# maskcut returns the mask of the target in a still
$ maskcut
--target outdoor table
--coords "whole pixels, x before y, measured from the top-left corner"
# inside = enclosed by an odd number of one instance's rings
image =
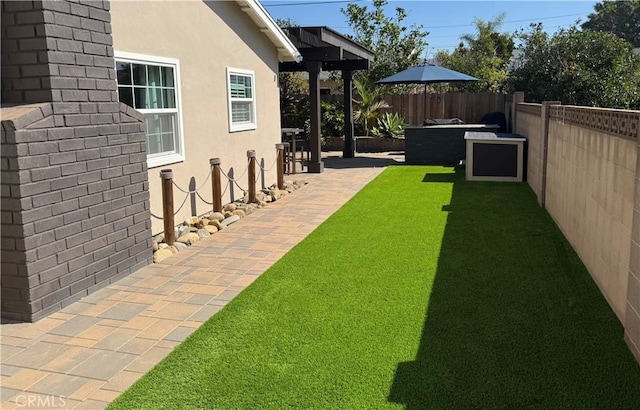
[[[288,168],[292,170],[292,174],[296,174],[295,164],[296,160],[295,158],[297,150],[297,142],[302,142],[305,140],[297,139],[296,137],[305,130],[298,128],[281,128],[282,138],[282,142],[289,142],[289,138],[291,141],[291,148],[290,155],[287,155],[286,161],[288,164]]]

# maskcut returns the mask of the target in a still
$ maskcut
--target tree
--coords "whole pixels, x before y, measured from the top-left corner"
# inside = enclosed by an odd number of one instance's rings
[[[407,11],[400,7],[395,7],[395,17],[389,17],[385,15],[383,8],[388,4],[388,0],[373,0],[373,9],[352,3],[348,4],[346,9],[341,9],[354,33],[353,40],[372,50],[375,54],[375,58],[369,70],[360,73],[359,77],[366,76],[368,82],[372,83],[417,64],[426,45],[425,37],[429,34],[423,30],[421,25],[406,26]]]
[[[281,123],[283,127],[289,127],[302,128],[306,119],[310,116],[309,94],[308,81],[302,73],[294,72],[279,73],[280,108],[281,106]]]
[[[304,74],[299,72],[284,72],[279,74],[279,83],[281,115],[281,125],[284,127],[303,128],[306,120],[310,115],[309,92],[308,81]],[[282,28],[298,26],[294,21],[289,18],[287,19],[277,19],[276,22]]]
[[[541,24],[532,25],[531,31],[519,34],[521,39],[520,56],[510,72],[509,83],[510,91],[524,91],[529,101],[559,100],[566,104],[593,106],[612,108],[640,109],[640,57],[633,54],[630,43],[609,32],[583,32],[574,27],[560,31],[551,36],[544,32]]]
[[[451,53],[441,51],[437,53],[436,60],[443,66],[478,78],[481,81],[455,85],[455,89],[469,91],[489,91],[496,92],[504,89],[508,71],[508,65],[514,49],[513,35],[497,32],[504,20],[504,13],[490,21],[485,21],[481,19],[475,19],[476,33],[462,36],[460,45]]]
[[[585,31],[604,31],[611,32],[628,41],[635,47],[640,47],[640,0],[611,1],[605,0],[602,2],[596,3],[594,7],[595,13],[589,14],[587,21],[583,23],[581,27]]]
[[[386,87],[377,87],[365,77],[361,79],[355,79],[354,83],[359,99],[354,99],[354,101],[357,105],[357,109],[354,113],[354,119],[362,124],[367,137],[369,135],[370,127],[370,121],[378,117],[378,110],[389,107],[387,103],[381,99]]]

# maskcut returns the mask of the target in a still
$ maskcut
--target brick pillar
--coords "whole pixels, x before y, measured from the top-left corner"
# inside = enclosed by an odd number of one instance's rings
[[[36,320],[150,263],[152,256],[144,119],[140,113],[118,102],[111,34],[109,3],[100,1],[38,1],[34,2],[2,2],[2,102],[15,106],[2,108],[1,199],[2,218],[1,247],[2,318],[26,321]]]
[[[636,359],[640,364],[640,145],[638,145],[638,159],[636,167],[635,192],[635,199],[632,230],[631,253],[628,282],[626,310],[625,317],[625,339]],[[638,141],[640,144],[640,127],[638,133]]]

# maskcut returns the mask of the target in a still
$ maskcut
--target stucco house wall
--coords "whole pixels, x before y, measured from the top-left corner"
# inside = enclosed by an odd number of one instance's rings
[[[228,1],[148,2],[112,1],[111,7],[114,47],[116,58],[123,53],[130,53],[175,59],[179,61],[180,76],[179,83],[181,98],[181,120],[184,142],[184,161],[160,166],[149,166],[148,175],[152,215],[162,216],[162,206],[160,169],[173,169],[174,183],[186,190],[190,183],[197,188],[204,184],[199,192],[207,201],[211,201],[211,183],[204,183],[209,173],[209,158],[221,158],[223,172],[229,172],[232,167],[239,177],[247,165],[246,150],[254,149],[259,162],[262,157],[268,170],[264,179],[267,186],[276,180],[275,167],[271,167],[275,159],[275,144],[280,141],[280,127],[278,77],[278,52],[275,45],[241,8],[237,2]],[[256,129],[230,133],[227,79],[227,67],[255,72]],[[211,210],[211,206],[196,196],[195,210],[190,201],[176,214],[176,222],[196,214],[200,215]],[[162,221],[152,216],[152,230],[154,234],[162,231]],[[177,209],[186,195],[174,189],[174,200]],[[246,190],[248,185],[245,175],[238,184]],[[223,204],[232,200],[228,189],[223,198]],[[235,196],[243,196],[236,187]]]

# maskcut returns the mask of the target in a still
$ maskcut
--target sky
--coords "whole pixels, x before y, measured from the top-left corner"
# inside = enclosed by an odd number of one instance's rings
[[[513,32],[522,28],[527,29],[530,23],[542,23],[546,31],[553,33],[561,28],[568,28],[578,20],[585,21],[597,2],[580,0],[568,1],[451,1],[434,1],[428,0],[396,1],[390,0],[385,11],[386,16],[394,16],[396,7],[403,7],[408,13],[407,24],[421,24],[429,34],[426,39],[429,44],[423,57],[430,58],[434,56],[435,52],[442,49],[451,51],[458,45],[460,36],[474,33],[474,18],[489,20],[504,12],[505,22],[502,27],[501,32]],[[345,1],[328,0],[324,1],[312,0],[261,0],[262,4],[274,18],[285,19],[289,18],[301,26],[328,26],[344,34],[352,34],[345,16],[340,11],[353,1],[361,6],[366,5],[372,9],[371,0]]]

